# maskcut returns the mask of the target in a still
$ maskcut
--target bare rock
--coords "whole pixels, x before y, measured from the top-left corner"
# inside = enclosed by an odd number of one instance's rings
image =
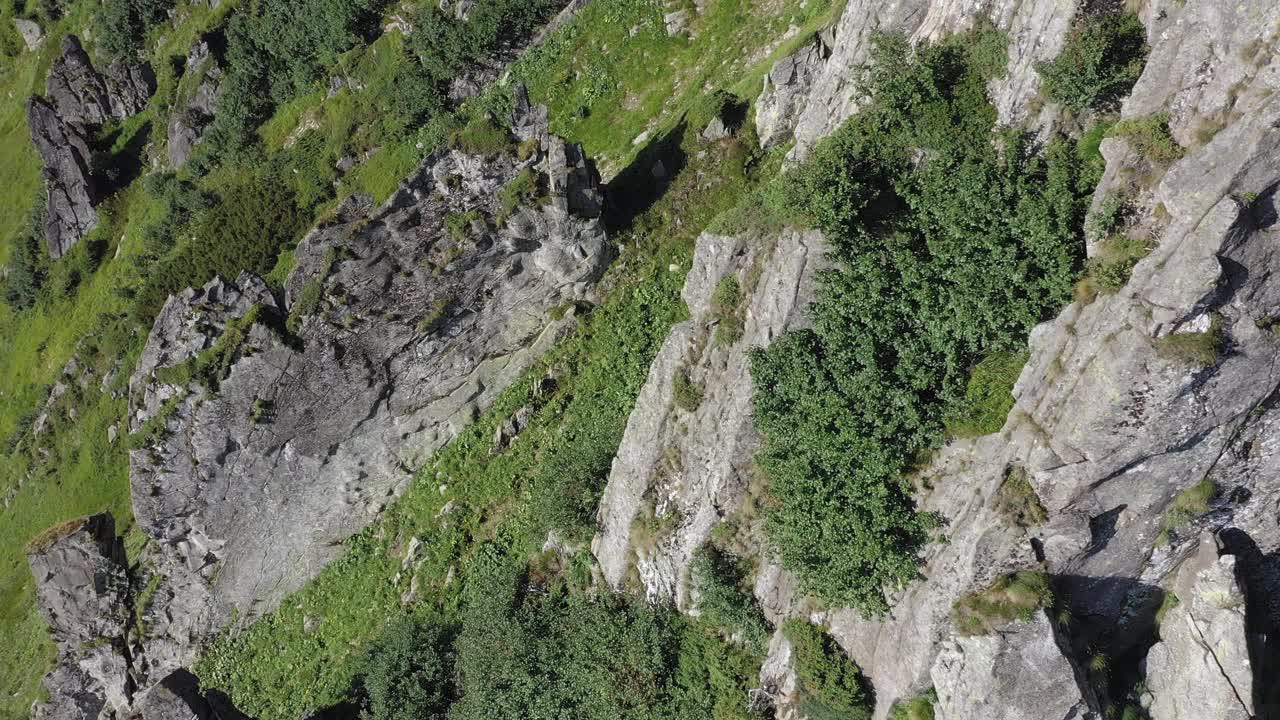
[[[1200,552],[1187,561],[1179,572],[1174,590],[1180,603],[1167,612],[1160,627],[1161,641],[1149,650],[1146,666],[1147,686],[1154,699],[1149,709],[1152,720],[1189,720],[1193,718],[1210,717],[1225,720],[1248,720],[1254,717],[1254,670],[1250,663],[1249,640],[1246,631],[1245,596],[1236,579],[1237,559],[1230,555],[1219,556],[1213,535],[1207,534],[1201,538]]]
[[[155,90],[155,76],[146,64],[114,64],[103,74],[96,70],[76,35],[68,35],[62,40],[62,53],[51,66],[47,80],[47,94],[62,120],[87,125],[100,125],[110,120],[122,120],[142,110]]]
[[[172,297],[158,317],[131,383],[131,432],[153,432],[148,447],[130,453],[136,521],[158,543],[154,562],[162,577],[145,641],[153,675],[189,664],[205,639],[232,621],[251,622],[323,568],[340,550],[340,541],[370,524],[405,487],[430,453],[454,437],[577,322],[572,314],[551,320],[550,309],[586,298],[612,255],[597,213],[601,197],[593,168],[577,147],[544,135],[527,161],[507,156],[487,159],[444,150],[431,156],[385,205],[375,210],[357,196],[344,203],[333,220],[310,233],[296,249],[297,266],[287,282],[283,307],[255,276],[213,283]],[[533,172],[550,200],[518,207],[501,228],[478,222],[469,238],[453,238],[443,227],[447,215],[475,211],[493,218],[500,188],[524,169]],[[212,384],[172,370],[212,350],[230,350]],[[238,346],[217,345],[229,333]]]
[[[44,38],[44,33],[39,24],[32,20],[20,18],[14,18],[13,23],[15,28],[22,37],[25,44],[28,50],[33,52],[37,50],[42,46]]]
[[[781,144],[790,140],[813,82],[831,55],[832,49],[820,37],[816,37],[813,41],[794,54],[777,61],[765,77],[763,90],[756,104],[756,124],[761,146],[766,148]]]
[[[1091,692],[1081,689],[1078,670],[1060,650],[1052,626],[1043,613],[1037,613],[1034,619],[1005,628],[996,634],[956,638],[943,644],[930,673],[938,698],[934,708],[938,720],[1097,720],[1101,715]]]
[[[106,706],[121,712],[130,706],[133,684],[129,673],[127,639],[130,622],[130,587],[121,543],[115,534],[114,520],[108,515],[97,515],[52,528],[27,547],[27,558],[35,580],[38,605],[49,626],[51,637],[58,649],[57,668],[43,681],[51,701],[36,711],[36,717],[95,717]]]
[[[171,109],[167,129],[169,166],[175,169],[184,164],[203,137],[204,132],[214,119],[217,102],[221,94],[224,72],[218,60],[212,53],[208,42],[202,40],[189,51],[185,63],[185,70],[179,86],[179,97],[186,97],[185,102]]]
[[[94,207],[98,196],[97,187],[91,172],[92,162],[86,132],[82,126],[65,121],[44,98],[31,97],[27,105],[27,119],[33,143],[43,162],[43,174],[47,193],[44,229],[46,244],[51,257],[61,257],[85,235],[97,226],[99,219]]]

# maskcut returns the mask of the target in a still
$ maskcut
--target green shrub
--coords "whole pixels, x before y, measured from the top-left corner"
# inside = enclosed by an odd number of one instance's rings
[[[1157,354],[1164,359],[1196,367],[1203,368],[1215,365],[1227,342],[1220,317],[1214,316],[1208,329],[1201,332],[1183,332],[1170,334],[1158,339],[1156,343]]]
[[[1011,524],[1018,527],[1032,527],[1048,520],[1048,514],[1030,481],[1028,473],[1025,468],[1015,466],[1008,469],[994,500],[995,509]]]
[[[953,621],[958,632],[967,635],[989,634],[1016,620],[1027,621],[1033,618],[1036,612],[1052,605],[1054,597],[1050,578],[1046,573],[1037,571],[1021,571],[1000,577],[987,589],[964,596],[956,602],[953,612]]]
[[[1113,108],[1136,82],[1144,66],[1147,52],[1145,27],[1134,14],[1105,14],[1091,16],[1073,28],[1060,55],[1055,59],[1038,67],[1046,93],[1051,99],[1073,110]]]
[[[1151,115],[1129,118],[1116,123],[1110,131],[1110,136],[1125,138],[1138,153],[1157,165],[1167,165],[1181,158],[1185,151],[1172,136],[1168,125],[1169,117],[1165,112]]]
[[[317,277],[309,280],[305,283],[290,311],[286,326],[291,333],[297,333],[304,319],[318,311],[324,292],[324,278]]]
[[[996,116],[987,99],[985,76],[974,67],[966,36],[912,52],[903,37],[879,39],[870,79],[871,103],[816,148],[807,164],[785,175],[778,203],[787,216],[813,222],[827,234],[834,269],[821,276],[811,329],[788,333],[752,356],[755,417],[766,443],[757,461],[769,478],[773,505],[765,517],[770,543],[807,592],[870,612],[885,610],[883,589],[907,583],[918,575],[918,552],[928,538],[934,518],[916,512],[905,470],[943,439],[948,408],[968,406],[971,368],[996,354],[1008,354],[975,386],[972,406],[986,429],[1007,409],[1007,379],[1031,329],[1067,302],[1081,265],[1083,242],[1081,228],[1089,190],[1080,187],[1080,160],[1071,145],[1054,139],[1038,154],[1027,138],[1005,134],[1001,147],[991,141]]]
[[[744,294],[741,284],[736,275],[731,274],[724,277],[717,285],[711,299],[711,319],[715,326],[714,338],[716,345],[721,346],[734,344],[742,337],[744,326]]]
[[[797,680],[798,705],[802,715],[813,720],[870,720],[873,705],[868,685],[859,668],[829,635],[804,620],[793,619],[786,622],[783,627],[784,632],[793,645]]]
[[[388,625],[366,652],[357,676],[366,720],[442,720],[447,717],[452,695],[452,661],[448,635],[438,625],[414,621],[409,618],[401,618]]]
[[[1113,192],[1104,199],[1090,222],[1089,233],[1092,238],[1099,239],[1107,237],[1117,230],[1124,221],[1130,210],[1130,202],[1128,197],[1121,193]]]
[[[949,410],[946,425],[948,433],[956,437],[976,437],[997,432],[1002,428],[1014,403],[1012,390],[1030,356],[1025,352],[997,352],[983,359],[972,370],[964,398]]]
[[[767,623],[749,588],[749,567],[744,567],[743,562],[712,547],[703,546],[694,555],[689,568],[697,594],[697,606],[701,619],[717,628],[725,629],[738,636],[755,652],[763,652],[769,632]]]
[[[166,14],[174,5],[173,0],[104,0],[94,13],[95,35],[107,57],[118,60],[132,60],[146,49],[145,44],[148,30],[154,25],[166,19]]]
[[[687,412],[695,412],[701,404],[703,397],[703,390],[691,380],[686,370],[678,370],[673,377],[673,397],[676,405]]]

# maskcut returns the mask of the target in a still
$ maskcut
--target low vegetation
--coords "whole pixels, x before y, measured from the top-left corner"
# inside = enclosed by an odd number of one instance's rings
[[[895,703],[889,714],[889,720],[935,720],[934,706],[937,700],[936,693],[931,689],[929,692],[908,701]]]
[[[1051,578],[1042,571],[1019,571],[999,578],[987,589],[966,595],[956,602],[953,612],[953,621],[957,631],[965,635],[976,635],[989,634],[1015,621],[1030,621],[1036,613],[1053,605],[1054,597]]]
[[[756,653],[763,653],[770,629],[752,594],[750,583],[750,565],[711,546],[701,548],[695,555],[690,566],[690,573],[697,596],[697,606],[700,617],[712,627],[721,629]]]
[[[686,369],[681,369],[674,374],[673,381],[673,398],[676,406],[687,412],[693,412],[697,410],[703,399],[703,389],[692,381]]]
[[[815,720],[870,720],[873,707],[872,694],[868,683],[857,664],[853,662],[831,636],[817,627],[803,620],[793,619],[784,623],[783,630],[793,647],[797,685],[798,709],[803,716]]]
[[[968,438],[991,434],[1000,431],[1015,402],[1012,391],[1029,357],[1027,352],[1001,352],[992,354],[977,364],[971,372],[964,396],[948,409],[946,423],[947,433],[953,437]]]
[[[1217,486],[1211,479],[1205,478],[1195,485],[1177,494],[1173,499],[1161,520],[1161,530],[1155,542],[1159,545],[1165,545],[1180,531],[1187,527],[1193,520],[1209,511],[1209,505],[1217,491]]]
[[[1110,129],[1110,136],[1124,138],[1136,152],[1157,166],[1166,166],[1183,157],[1185,150],[1172,136],[1169,126],[1169,116],[1163,112],[1157,114],[1128,118],[1118,122]]]
[[[1158,355],[1167,360],[1195,368],[1206,368],[1216,364],[1226,346],[1227,339],[1221,318],[1215,315],[1210,318],[1210,325],[1206,330],[1195,332],[1176,332],[1157,339],[1155,347]]]
[[[1029,479],[1029,474],[1025,468],[1015,466],[1008,469],[994,499],[994,506],[1012,526],[1028,528],[1037,525],[1048,519],[1048,514]]]
[[[1150,254],[1155,246],[1147,240],[1136,238],[1123,234],[1116,234],[1108,237],[1099,243],[1093,256],[1088,261],[1086,274],[1078,284],[1075,293],[1076,299],[1090,303],[1099,294],[1111,294],[1119,291],[1127,284],[1137,263]]]
[[[1054,139],[1039,153],[1027,139],[1005,133],[993,144],[995,114],[985,97],[988,74],[970,53],[989,44],[966,36],[912,51],[903,37],[881,37],[868,80],[873,102],[817,148],[808,164],[786,175],[773,203],[790,221],[815,225],[827,233],[836,267],[821,279],[812,329],[790,333],[753,355],[756,421],[766,440],[758,462],[769,476],[774,504],[767,518],[770,540],[784,565],[795,571],[804,589],[828,601],[875,612],[885,609],[882,588],[902,585],[917,577],[918,552],[928,538],[933,519],[916,511],[905,475],[917,458],[943,441],[947,417],[973,417],[976,432],[999,426],[1008,403],[1007,388],[1030,329],[1068,301],[1083,255],[1082,225],[1087,195],[1097,178],[1086,176],[1070,143]],[[1002,358],[983,368],[970,398],[970,370],[989,357]],[[923,147],[925,162],[912,161]]]
[[[741,283],[735,274],[731,274],[724,277],[717,285],[711,299],[711,322],[715,325],[714,340],[717,346],[732,345],[742,338],[745,322],[744,293]]]
[[[1147,52],[1145,26],[1135,14],[1106,14],[1088,15],[1073,28],[1060,55],[1052,61],[1040,65],[1038,69],[1042,77],[1045,91],[1050,99],[1076,111],[1091,109],[1105,110],[1114,108],[1138,80],[1144,66]]]

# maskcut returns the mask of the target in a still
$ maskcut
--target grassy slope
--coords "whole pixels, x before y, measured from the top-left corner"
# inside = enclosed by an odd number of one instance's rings
[[[582,142],[610,168],[619,169],[640,149],[630,141],[644,130],[671,129],[702,94],[704,85],[729,88],[753,99],[768,64],[832,18],[836,9],[815,0],[806,3],[757,0],[723,0],[695,24],[697,40],[667,37],[661,26],[662,4],[648,0],[595,3],[554,42],[522,63],[516,74],[528,80],[535,97],[552,105],[555,130]],[[25,717],[53,651],[34,605],[31,580],[20,548],[47,525],[106,508],[115,513],[124,531],[129,525],[127,458],[122,444],[108,445],[107,428],[125,417],[125,400],[91,391],[73,397],[79,420],[59,422],[40,442],[51,457],[34,466],[30,452],[0,456],[0,493],[27,479],[9,507],[0,510],[0,647],[0,718]],[[86,335],[95,335],[96,349],[78,357],[103,372],[121,361],[127,371],[145,339],[114,319],[129,309],[119,291],[137,281],[129,275],[130,259],[141,249],[141,230],[157,209],[137,182],[104,205],[104,226],[96,233],[108,244],[104,262],[71,296],[52,299],[19,316],[0,303],[0,438],[8,438],[38,404]],[[0,210],[0,261],[5,260],[39,190],[39,163],[27,136],[24,107],[26,96],[40,90],[62,34],[88,28],[92,2],[80,0],[51,32],[40,53],[26,53],[0,67],[0,182],[7,192]],[[342,192],[367,191],[383,200],[421,158],[443,131],[429,126],[412,137],[392,142],[371,133],[368,144],[382,149],[343,181]],[[194,39],[236,3],[224,2],[218,16],[182,2],[173,27],[150,39],[161,87],[150,109],[128,125],[135,130],[151,120],[154,141],[163,136],[163,106],[174,89],[167,58],[183,55]],[[319,110],[325,143],[316,153],[322,157],[367,118],[345,89],[331,101],[318,91],[285,106],[261,133],[268,145],[282,144],[307,109]],[[401,57],[401,40],[392,33],[342,59],[345,65],[375,87]],[[638,385],[609,388],[619,402],[609,407],[607,425],[620,430]],[[636,275],[630,291],[674,297],[675,280],[661,273],[646,279]],[[651,345],[608,359],[646,369]],[[793,24],[801,27],[782,48],[767,45]],[[686,247],[673,249],[654,268],[683,257]],[[744,48],[752,48],[751,62],[744,58]],[[706,208],[681,209],[696,215]],[[622,318],[597,322],[625,324]],[[665,331],[664,320],[652,330]]]

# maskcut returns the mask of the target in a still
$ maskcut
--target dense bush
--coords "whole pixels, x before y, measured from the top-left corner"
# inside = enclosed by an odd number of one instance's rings
[[[368,649],[359,674],[360,695],[365,707],[364,717],[368,720],[429,720],[445,718],[452,696],[452,669],[448,636],[440,625],[401,618],[388,626],[377,641]]]
[[[802,715],[810,720],[870,720],[873,705],[868,685],[859,668],[829,635],[806,621],[794,619],[784,625],[784,632],[793,645],[799,705]]]
[[[104,52],[113,59],[127,59],[136,57],[145,47],[147,32],[151,26],[165,19],[167,11],[173,7],[173,0],[104,0],[94,16],[96,35]]]
[[[42,247],[43,234],[42,230],[44,198],[43,191],[35,207],[28,217],[27,224],[13,239],[8,270],[3,286],[4,301],[14,310],[22,310],[32,307],[37,301],[48,274],[48,263],[47,256]]]
[[[689,568],[698,595],[697,606],[701,617],[712,626],[726,630],[756,651],[762,651],[768,636],[768,625],[746,584],[749,568],[744,568],[740,560],[711,547],[704,547],[696,552]]]
[[[821,277],[812,329],[790,333],[753,356],[756,420],[767,441],[758,461],[770,477],[775,506],[767,518],[771,542],[783,564],[796,572],[806,591],[871,612],[885,609],[882,588],[907,583],[917,574],[917,552],[927,539],[932,519],[916,513],[904,475],[916,458],[940,441],[948,406],[964,401],[971,368],[988,355],[1020,351],[1031,328],[1069,300],[1083,251],[1080,229],[1085,206],[1078,192],[1078,158],[1067,143],[1055,140],[1041,151],[1022,137],[1007,135],[998,146],[991,141],[995,115],[984,93],[988,69],[979,73],[969,49],[991,45],[962,38],[913,52],[902,37],[879,38],[869,86],[874,101],[819,147],[807,165],[788,175],[775,200],[783,214],[826,231],[836,269]]]
[[[160,309],[170,294],[187,287],[200,286],[218,275],[233,279],[243,271],[266,274],[273,266],[281,249],[300,234],[306,223],[306,217],[299,209],[289,188],[271,173],[246,171],[235,174],[217,194],[217,198],[191,222],[189,235],[161,260],[148,270],[134,305],[134,315],[139,322],[147,323]]]
[[[1134,14],[1105,14],[1088,18],[1073,29],[1062,52],[1052,61],[1039,66],[1045,90],[1050,98],[1074,110],[1105,109],[1115,106],[1137,81],[1143,69],[1147,52],[1145,27]]]

